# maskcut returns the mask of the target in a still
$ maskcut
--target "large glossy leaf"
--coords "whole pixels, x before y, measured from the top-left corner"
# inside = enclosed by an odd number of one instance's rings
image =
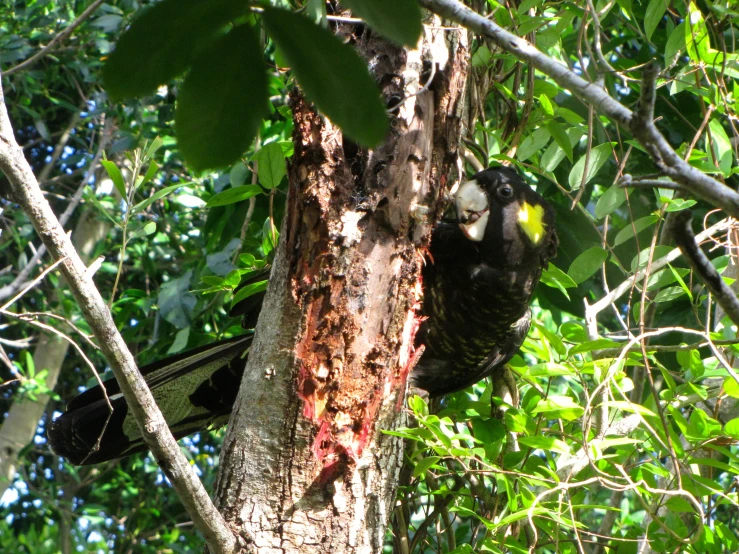
[[[355,15],[366,20],[373,29],[383,36],[397,43],[412,47],[416,45],[422,31],[421,12],[415,0],[345,0],[341,3],[351,9]]]
[[[388,119],[376,85],[369,74],[365,63],[351,47],[343,43],[329,31],[314,24],[304,16],[284,10],[266,7],[263,16],[264,25],[290,65],[306,95],[326,115],[354,140],[365,146],[375,146],[383,139],[388,129]]]
[[[243,25],[235,28],[209,45],[193,62],[192,70],[186,78],[179,96],[175,120],[177,137],[180,149],[188,163],[195,169],[215,168],[233,163],[247,148],[256,135],[260,122],[267,113],[268,101],[266,70],[263,58],[263,52],[255,32],[249,25]]]
[[[595,215],[597,219],[600,219],[611,213],[623,204],[626,199],[626,194],[624,189],[617,184],[615,184],[608,188],[599,199],[595,207]]]
[[[600,247],[592,247],[582,253],[571,263],[568,273],[573,281],[579,284],[585,281],[601,268],[608,256],[608,251]]]
[[[160,85],[182,73],[191,63],[197,47],[208,41],[227,23],[247,10],[248,4],[240,0],[163,0],[139,17],[121,37],[103,69],[103,78],[106,90],[111,98],[117,100],[151,93]]]
[[[571,171],[568,179],[571,190],[575,190],[579,189],[581,185],[586,184],[592,179],[612,155],[613,147],[612,143],[605,143],[592,148],[589,155],[584,155],[576,162]],[[585,176],[583,180],[583,173]]]
[[[260,183],[266,188],[271,189],[279,185],[280,181],[287,173],[285,157],[281,147],[278,143],[269,143],[259,150],[255,158],[258,163],[258,172]]]
[[[650,39],[655,30],[664,16],[666,9],[666,3],[662,0],[650,0],[645,15],[644,28],[647,39]]]

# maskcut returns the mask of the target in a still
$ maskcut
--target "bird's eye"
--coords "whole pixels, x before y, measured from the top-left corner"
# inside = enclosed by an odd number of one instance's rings
[[[506,198],[510,198],[513,194],[513,189],[508,185],[503,185],[498,189],[498,193],[501,197]]]

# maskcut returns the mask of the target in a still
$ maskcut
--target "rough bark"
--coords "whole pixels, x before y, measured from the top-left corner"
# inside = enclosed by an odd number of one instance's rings
[[[384,145],[367,152],[348,141],[332,123],[318,115],[298,94],[293,94],[295,153],[289,175],[290,186],[279,245],[255,341],[221,456],[221,466],[215,496],[219,508],[242,542],[243,551],[266,553],[380,552],[385,528],[393,507],[398,472],[402,462],[402,443],[381,431],[400,424],[408,375],[416,355],[412,342],[418,322],[415,311],[419,298],[419,270],[430,229],[442,207],[443,193],[456,163],[461,121],[460,107],[469,58],[463,33],[437,31],[417,50],[402,49],[384,42],[365,29],[354,27],[338,31],[356,45],[374,72],[389,107],[398,107],[391,115],[391,131]],[[434,73],[424,60],[432,51],[446,54]],[[423,75],[434,74],[432,85],[422,91]],[[450,36],[456,48],[447,50]]]

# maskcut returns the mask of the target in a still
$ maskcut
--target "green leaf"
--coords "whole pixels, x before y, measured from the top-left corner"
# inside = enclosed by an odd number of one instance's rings
[[[633,413],[637,413],[647,417],[658,418],[657,414],[644,406],[630,402],[624,401],[614,401],[610,400],[603,403],[604,407],[606,406]]]
[[[553,363],[542,363],[533,365],[527,367],[526,375],[532,377],[549,377],[554,376],[575,375],[575,370],[561,364]]]
[[[258,151],[255,158],[258,164],[257,170],[260,183],[267,189],[271,189],[277,187],[282,179],[287,173],[285,158],[282,148],[279,144],[273,142],[266,145]]]
[[[101,163],[112,181],[116,189],[124,201],[126,200],[127,196],[125,182],[121,172],[117,165],[113,162],[106,160],[102,160]]]
[[[135,214],[144,210],[154,202],[170,194],[180,188],[193,186],[195,183],[179,183],[177,184],[168,186],[155,192],[152,196],[133,206],[132,213]]]
[[[625,202],[626,198],[625,190],[617,184],[615,184],[608,188],[605,192],[599,199],[595,207],[595,215],[597,219],[601,219],[610,214],[623,204]]]
[[[575,354],[589,352],[606,348],[611,348],[618,347],[619,343],[609,339],[602,338],[598,339],[585,341],[572,347],[567,355],[571,356]]]
[[[240,25],[210,44],[199,54],[183,84],[179,95],[175,118],[175,126],[179,146],[187,162],[196,170],[219,167],[235,162],[249,146],[256,135],[262,119],[268,112],[268,94],[266,72],[262,49],[255,31],[248,25]]]
[[[151,159],[158,150],[164,145],[164,141],[158,136],[153,139],[146,152],[145,157],[146,161],[147,160]]]
[[[652,226],[659,221],[659,217],[655,215],[650,215],[641,218],[633,222],[633,227],[631,224],[627,224],[624,228],[619,231],[616,236],[614,242],[614,246],[617,246],[625,242],[634,236],[634,228],[637,234],[646,229]]]
[[[408,400],[408,404],[414,415],[416,418],[427,416],[429,412],[427,402],[421,397],[417,395],[412,395]]]
[[[186,348],[189,338],[191,327],[189,326],[178,331],[172,344],[168,350],[167,349],[167,354],[174,354],[180,352]]]
[[[703,410],[693,410],[690,416],[686,435],[689,440],[705,440],[713,437],[717,435],[721,432],[721,425],[718,421],[708,416]]]
[[[674,268],[671,264],[668,264],[668,267],[671,273],[682,289],[689,298],[692,303],[693,297],[692,293],[680,274],[680,272]]]
[[[232,187],[217,194],[210,198],[206,203],[206,207],[210,207],[223,206],[243,201],[263,193],[263,189],[257,185],[244,185],[242,186]]]
[[[253,283],[245,286],[237,291],[234,295],[233,299],[231,303],[231,308],[237,304],[241,301],[257,293],[262,292],[267,290],[268,280],[266,280]]]
[[[732,377],[727,377],[724,381],[723,385],[724,391],[727,395],[733,398],[739,398],[739,383]]]
[[[569,160],[572,162],[573,158],[573,150],[570,138],[562,125],[554,121],[548,122],[546,127],[549,132],[556,142],[564,152]]]
[[[669,37],[665,46],[664,58],[665,66],[668,66],[672,64],[673,60],[686,45],[685,40],[686,35],[684,22],[682,22],[673,30]]]
[[[240,161],[233,165],[229,173],[229,181],[232,187],[237,187],[245,184],[247,177],[249,173],[249,168],[243,163]]]
[[[579,284],[584,282],[599,270],[608,257],[608,251],[598,246],[594,246],[583,252],[571,263],[568,274],[575,283]]]
[[[735,418],[728,421],[724,426],[724,433],[729,436],[735,439],[739,439],[739,418]]]
[[[685,42],[687,51],[692,61],[698,63],[702,61],[710,62],[709,57],[710,44],[707,27],[701,11],[694,2],[690,2],[689,7],[688,24],[685,28]]]
[[[685,291],[681,287],[677,286],[678,287],[668,287],[660,290],[654,298],[654,303],[659,303],[668,302],[678,298],[685,295]]]
[[[343,0],[343,5],[351,9],[354,15],[363,19],[378,33],[388,39],[405,46],[415,47],[422,32],[421,11],[415,0]]]
[[[566,290],[568,288],[577,288],[577,283],[573,281],[571,277],[550,262],[548,266],[542,273],[541,282],[546,285],[558,289],[569,299],[569,296]]]
[[[161,288],[157,300],[162,317],[167,321],[179,329],[183,329],[189,326],[191,317],[197,301],[195,297],[189,290],[190,281],[192,277],[193,271],[189,270],[178,279],[174,279],[166,283]]]
[[[667,202],[667,206],[665,209],[666,212],[672,212],[681,211],[689,208],[696,204],[696,200],[691,199],[674,198],[676,199],[671,199]]]
[[[578,419],[584,413],[584,408],[578,404],[568,396],[552,395],[541,401],[531,413],[536,414],[542,413],[547,415],[547,417],[564,419],[568,421],[572,421]]]
[[[341,42],[334,34],[314,24],[307,18],[289,11],[269,7],[265,7],[262,15],[264,25],[290,65],[308,98],[348,135],[362,145],[369,147],[375,146],[384,139],[389,127],[389,121],[377,87],[368,72],[365,63],[351,47]]]
[[[667,6],[665,0],[650,0],[646,10],[644,25],[644,28],[647,39],[649,40],[665,14]]]
[[[536,449],[555,452],[562,454],[570,454],[570,450],[566,442],[556,438],[541,436],[523,436],[518,439],[519,443],[525,446]]]
[[[724,176],[728,177],[731,173],[733,158],[733,152],[731,143],[726,132],[718,119],[712,119],[709,123],[709,127],[711,134],[711,138],[713,149],[714,158]]]
[[[554,116],[554,110],[552,104],[550,100],[546,94],[541,94],[539,97],[539,101],[543,111],[546,115],[550,116]]]
[[[540,127],[522,141],[517,151],[516,156],[517,159],[522,162],[526,160],[544,148],[550,140],[550,134],[546,127]]]
[[[672,249],[670,246],[658,245],[653,249],[650,247],[643,248],[639,254],[632,259],[630,266],[632,272],[647,266],[648,263],[653,262],[670,253]]]
[[[696,508],[689,502],[683,498],[678,496],[671,496],[665,504],[670,511],[676,513],[692,513],[696,511]]]
[[[413,476],[418,477],[425,474],[427,470],[437,463],[442,458],[439,456],[429,456],[419,460],[416,464],[413,470]]]
[[[223,285],[230,288],[236,288],[240,284],[241,280],[241,274],[238,270],[234,269],[225,276],[223,280]]]
[[[86,198],[90,200],[98,211],[114,224],[114,225],[121,228],[121,225],[113,216],[108,213],[108,209],[98,200],[96,194],[88,185]]]
[[[328,24],[326,9],[326,4],[325,0],[308,0],[305,9],[306,13],[315,23],[320,25],[325,28]]]
[[[265,257],[276,247],[279,237],[279,233],[275,227],[271,218],[267,217],[264,223],[262,231],[263,235],[261,244],[263,253]]]
[[[543,170],[547,172],[553,172],[565,157],[566,153],[555,140],[547,148],[541,158],[540,165]]]
[[[568,181],[571,190],[576,190],[580,188],[581,184],[586,184],[592,179],[608,160],[612,154],[612,143],[605,143],[592,148],[590,152],[590,156],[584,155],[577,161],[570,172]],[[585,165],[586,158],[588,160],[587,173]],[[585,176],[583,183],[583,175]]]
[[[152,160],[146,172],[143,177],[137,185],[137,189],[144,185],[152,179],[156,174],[159,168],[157,162]]]
[[[190,65],[196,48],[206,42],[231,20],[249,10],[249,3],[238,0],[210,0],[206,3],[199,0],[163,0],[136,19],[118,41],[115,49],[105,64],[102,71],[105,88],[111,99],[116,100],[148,94],[183,72]],[[219,87],[219,80],[214,80],[212,86]]]

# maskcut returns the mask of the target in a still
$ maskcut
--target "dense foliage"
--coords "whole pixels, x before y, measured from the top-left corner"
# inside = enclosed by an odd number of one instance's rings
[[[408,463],[386,549],[401,552],[526,552],[534,540],[539,552],[633,552],[646,536],[655,552],[733,552],[739,550],[736,480],[739,472],[735,325],[718,311],[701,282],[672,251],[669,223],[676,213],[692,208],[696,227],[720,223],[724,214],[670,187],[634,181],[660,177],[647,151],[622,130],[553,82],[480,37],[473,37],[468,123],[464,138],[469,176],[479,167],[507,161],[517,166],[557,209],[560,252],[545,274],[534,308],[536,322],[521,352],[511,363],[518,377],[521,404],[494,418],[488,381],[431,405],[416,395],[408,402],[418,424],[398,432],[409,438]],[[3,0],[0,4],[0,62],[7,105],[18,138],[57,214],[65,211],[78,189],[83,197],[67,225],[70,230],[84,217],[103,222],[108,230],[89,258],[105,257],[95,276],[126,340],[142,364],[241,331],[238,320],[227,316],[239,280],[270,260],[284,203],[292,124],[287,98],[296,77],[319,107],[360,142],[373,143],[386,127],[371,114],[385,111],[350,60],[315,56],[315,51],[331,51],[332,2],[274,2],[284,8],[302,8],[327,28],[288,18],[250,12],[226,14],[245,35],[208,36],[212,43],[183,63],[157,58],[170,74],[144,82],[146,50],[111,57],[116,40],[135,17],[167,20],[165,1],[142,17],[138,1],[105,2],[68,37],[31,65],[14,70],[71,23],[92,2]],[[534,1],[468,3],[633,107],[639,98],[644,64],[661,63],[655,109],[658,125],[680,156],[736,189],[739,53],[736,49],[737,12],[730,2],[695,3],[625,0],[584,4]],[[80,354],[70,349],[34,441],[22,453],[16,475],[0,502],[0,550],[11,552],[104,551],[127,552],[189,551],[202,547],[181,506],[149,455],[79,470],[51,454],[44,441],[44,422],[94,376]],[[0,322],[4,364],[0,364],[0,413],[7,415],[14,404],[42,400],[48,392],[45,368],[34,366],[29,340],[43,331],[7,314]],[[54,271],[5,309],[53,326],[77,341],[98,368],[105,362],[85,341],[86,323]],[[14,282],[40,246],[27,219],[12,203],[0,199],[0,288]],[[731,284],[735,278],[735,231],[730,222],[707,238],[709,256]],[[220,432],[182,442],[209,488],[214,481]],[[252,135],[226,130],[236,149],[220,160],[218,119],[251,122]],[[196,17],[201,31],[209,22],[184,1],[174,35]],[[414,30],[402,26],[384,33],[401,43],[413,43]],[[253,98],[243,96],[249,80],[262,73],[265,87]],[[363,13],[355,12],[383,30],[382,13]],[[236,67],[244,55],[258,68],[247,74]],[[348,66],[344,81],[331,79],[331,68]],[[371,130],[349,128],[370,113]],[[200,112],[196,101],[226,109]],[[161,43],[186,48],[165,32]],[[161,47],[132,40],[140,49]]]

